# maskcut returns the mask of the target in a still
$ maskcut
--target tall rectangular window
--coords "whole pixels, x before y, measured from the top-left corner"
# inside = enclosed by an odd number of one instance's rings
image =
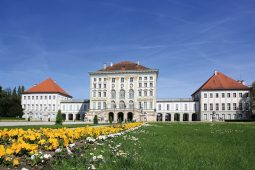
[[[242,93],[239,93],[239,97],[242,97]]]
[[[112,78],[112,83],[115,83],[115,78]]]
[[[176,109],[178,112],[179,108],[179,105],[177,103],[176,105]]]
[[[237,107],[235,102],[234,104],[233,102],[233,110],[236,110],[236,106]]]
[[[219,96],[219,93],[216,93],[216,98],[220,97]]]
[[[168,103],[167,106],[167,110],[170,110],[169,105]]]
[[[227,103],[227,109],[230,110],[231,110],[231,104],[229,103]]]
[[[225,108],[225,103],[222,103],[222,109],[224,112]]]
[[[130,82],[133,82],[133,79],[135,78],[131,77],[130,78]]]
[[[161,104],[158,105],[158,110],[161,110]]]
[[[222,93],[222,98],[225,98],[225,93]]]
[[[236,93],[233,93],[233,97],[235,98],[236,97]]]
[[[243,110],[242,103],[239,103],[239,110]]]
[[[211,112],[213,109],[213,105],[214,104],[210,103],[210,108]]]
[[[207,93],[204,93],[204,98],[207,98]]]
[[[210,93],[210,98],[213,98],[213,93]]]
[[[204,104],[204,110],[207,111],[207,104]]]
[[[216,110],[219,110],[219,105],[220,104],[216,103]]]
[[[185,111],[189,110],[188,109],[188,107],[186,103],[185,105]]]
[[[227,93],[227,97],[230,98],[230,93]]]
[[[124,82],[124,78],[122,76],[121,80],[122,84]]]

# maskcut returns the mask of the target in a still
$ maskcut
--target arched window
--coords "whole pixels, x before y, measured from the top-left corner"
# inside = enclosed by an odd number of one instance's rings
[[[129,98],[132,99],[134,98],[134,91],[135,90],[131,89],[129,91]]]
[[[111,109],[112,109],[116,108],[115,101],[111,101]]]
[[[125,99],[125,92],[122,88],[120,91],[120,96],[119,94],[120,99]]]
[[[129,108],[132,109],[134,108],[134,103],[131,99],[129,102]]]
[[[111,92],[111,97],[112,99],[116,99],[116,92],[117,91],[113,90]]]
[[[125,102],[124,101],[120,101],[119,106],[120,109],[124,109],[125,107]]]

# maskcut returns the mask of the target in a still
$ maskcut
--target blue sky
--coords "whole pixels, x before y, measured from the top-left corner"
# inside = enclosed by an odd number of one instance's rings
[[[254,81],[255,53],[255,2],[251,0],[198,0],[194,1],[190,0],[109,0],[105,1],[93,0],[29,0],[0,0],[0,84],[4,87],[11,87],[23,84],[27,88],[49,77],[54,79],[68,92],[76,98],[89,98],[89,79],[88,72],[97,70],[103,67],[103,63],[118,62],[123,60],[138,61],[143,65],[160,70],[158,82],[158,97],[165,98],[189,97],[203,83],[213,74],[213,70],[218,70],[236,79],[244,79],[248,85]]]

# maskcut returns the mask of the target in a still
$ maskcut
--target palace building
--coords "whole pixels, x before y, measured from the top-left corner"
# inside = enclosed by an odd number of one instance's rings
[[[113,122],[132,121],[204,121],[221,120],[244,119],[249,118],[251,114],[250,93],[250,87],[246,86],[243,81],[237,81],[217,71],[197,90],[192,94],[192,98],[170,99],[157,99],[157,82],[159,71],[158,69],[152,69],[144,66],[139,63],[126,61],[108,65],[104,64],[102,69],[89,73],[90,77],[90,100],[82,100],[74,99],[55,82],[50,78],[30,88],[22,94],[22,106],[24,110],[24,117],[28,119],[50,121],[55,119],[58,110],[61,110],[63,118],[70,121],[79,120],[92,123],[96,114],[99,122],[106,123],[112,120]]]

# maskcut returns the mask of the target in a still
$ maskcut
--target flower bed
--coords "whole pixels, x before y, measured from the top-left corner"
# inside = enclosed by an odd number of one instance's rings
[[[105,140],[106,138],[110,138],[121,135],[123,131],[127,130],[132,129],[141,125],[143,123],[130,123],[128,124],[99,127],[94,127],[68,128],[53,129],[47,128],[42,128],[38,130],[31,129],[25,130],[19,129],[15,129],[7,130],[9,129],[0,130],[0,165],[4,166],[15,167],[19,166],[22,161],[24,165],[29,164],[32,166],[35,165],[42,160],[46,160],[52,157],[56,153],[60,152],[64,149],[71,153],[71,148],[75,146],[74,142],[78,142],[84,140],[89,143],[92,143],[96,140]]]

